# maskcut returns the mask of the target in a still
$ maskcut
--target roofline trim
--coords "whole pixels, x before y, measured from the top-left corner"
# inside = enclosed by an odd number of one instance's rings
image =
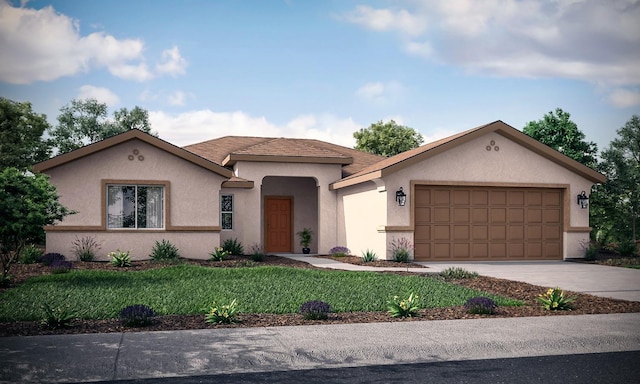
[[[230,154],[225,157],[222,163],[223,166],[232,166],[238,161],[261,162],[299,163],[335,164],[344,165],[353,164],[353,157],[321,157],[313,156],[309,157],[301,156],[262,155],[234,154]]]

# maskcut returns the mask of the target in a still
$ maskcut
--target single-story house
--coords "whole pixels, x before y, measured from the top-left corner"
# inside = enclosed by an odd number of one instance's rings
[[[542,144],[499,120],[388,158],[317,140],[303,139],[226,136],[181,148],[135,129],[36,164],[34,171],[46,173],[59,192],[61,204],[78,212],[57,225],[46,228],[47,251],[70,255],[74,238],[92,236],[103,245],[97,256],[105,260],[109,251],[130,249],[133,259],[147,259],[155,242],[165,239],[176,245],[183,257],[207,259],[211,251],[227,239],[238,239],[248,251],[255,244],[268,253],[302,253],[295,234],[305,228],[313,230],[312,253],[326,254],[335,246],[346,246],[356,255],[371,249],[381,258],[391,258],[390,242],[404,237],[414,244],[415,260],[537,260],[582,257],[590,235],[588,201],[577,196],[588,194],[593,184],[605,182],[605,176]]]

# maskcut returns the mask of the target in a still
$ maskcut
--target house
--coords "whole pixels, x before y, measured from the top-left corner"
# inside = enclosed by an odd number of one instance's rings
[[[133,259],[146,259],[155,242],[165,238],[175,244],[183,257],[204,258],[226,239],[238,239],[246,248],[259,244],[268,253],[301,253],[295,233],[306,227],[313,229],[312,253],[326,253],[336,245],[347,246],[356,255],[369,248],[382,258],[390,258],[389,242],[404,237],[415,243],[415,260],[533,260],[581,257],[590,232],[588,205],[577,197],[585,190],[587,195],[594,183],[603,183],[606,177],[529,137],[499,120],[388,158],[316,140],[228,136],[180,148],[136,129],[37,164],[33,170],[48,174],[59,193],[61,203],[78,212],[57,225],[47,228],[47,251],[69,254],[72,241],[77,237],[92,236],[103,243],[99,258],[116,249],[131,250]]]

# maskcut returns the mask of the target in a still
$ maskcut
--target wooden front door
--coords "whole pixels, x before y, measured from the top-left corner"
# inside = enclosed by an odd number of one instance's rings
[[[265,200],[265,252],[292,252],[292,216],[291,211],[292,201],[290,197],[267,197]]]

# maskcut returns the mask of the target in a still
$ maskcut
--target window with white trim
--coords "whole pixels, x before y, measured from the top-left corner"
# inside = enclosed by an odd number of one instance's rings
[[[224,230],[233,230],[233,207],[234,203],[233,199],[233,195],[221,195],[221,206],[220,210],[221,212],[221,228]]]
[[[119,229],[123,228],[130,229],[153,229],[164,228],[164,186],[152,185],[107,185],[107,228],[112,229]]]

